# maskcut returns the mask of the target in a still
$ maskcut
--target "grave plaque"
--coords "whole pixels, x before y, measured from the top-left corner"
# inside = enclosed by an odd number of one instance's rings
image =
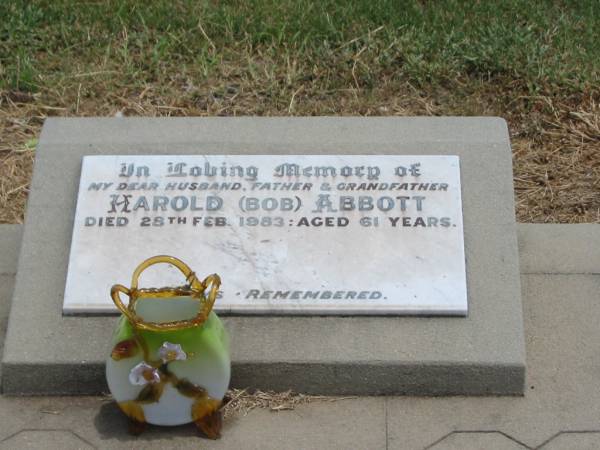
[[[170,254],[183,260],[200,273],[217,272],[225,279],[215,310],[223,313],[258,314],[380,314],[467,315],[467,305],[459,156],[359,155],[220,155],[148,156],[104,155],[83,157],[63,308],[64,314],[101,313],[116,311],[108,293],[112,283],[128,284],[128,276],[141,260],[156,254]],[[143,285],[182,285],[179,272],[166,273],[163,267],[142,279]]]

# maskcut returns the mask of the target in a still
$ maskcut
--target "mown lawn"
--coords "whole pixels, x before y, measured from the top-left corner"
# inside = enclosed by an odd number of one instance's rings
[[[54,115],[218,115],[497,115],[508,119],[513,141],[517,219],[532,222],[600,222],[600,1],[343,1],[339,0],[169,1],[3,1],[0,7],[0,223],[21,221],[35,143],[43,118]]]

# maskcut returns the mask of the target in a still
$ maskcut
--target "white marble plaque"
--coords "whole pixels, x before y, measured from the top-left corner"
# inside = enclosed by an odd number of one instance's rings
[[[116,312],[108,291],[115,282],[129,286],[132,272],[143,259],[160,254],[173,255],[188,263],[200,277],[216,272],[223,278],[222,291],[215,307],[216,311],[244,314],[384,314],[467,315],[467,300],[459,160],[458,156],[360,155],[242,155],[130,156],[84,156],[75,218],[63,310],[67,314]],[[185,284],[178,271],[159,264],[142,276],[141,286],[155,287]]]

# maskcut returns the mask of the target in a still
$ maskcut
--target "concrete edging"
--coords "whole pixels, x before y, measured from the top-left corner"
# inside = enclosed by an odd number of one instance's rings
[[[225,317],[225,323],[232,337],[233,386],[294,390],[312,393],[341,394],[394,394],[443,395],[522,394],[525,372],[525,353],[513,193],[511,155],[506,122],[496,118],[190,118],[50,119],[46,121],[38,147],[17,277],[2,366],[4,392],[16,394],[37,393],[91,394],[105,391],[103,364],[115,318],[105,317],[62,317],[61,307],[82,155],[91,154],[184,154],[203,153],[260,154],[329,153],[360,154],[458,154],[461,160],[469,313],[468,318],[366,317]]]

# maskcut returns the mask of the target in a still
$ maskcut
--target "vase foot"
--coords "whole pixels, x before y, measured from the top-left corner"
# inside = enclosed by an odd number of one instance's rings
[[[214,440],[220,438],[220,431],[221,433],[223,419],[222,418],[222,412],[219,410],[217,410],[195,421],[194,422],[200,431],[208,438]]]
[[[128,430],[129,428],[129,433],[136,436],[142,433],[145,429],[147,424],[145,420],[145,416],[142,407],[138,402],[134,401],[126,401],[124,402],[119,402],[117,403],[119,407],[125,414],[128,418],[129,423]]]
[[[131,435],[135,436],[139,436],[147,427],[147,423],[145,422],[140,422],[136,420],[132,419],[129,419],[128,430]]]

